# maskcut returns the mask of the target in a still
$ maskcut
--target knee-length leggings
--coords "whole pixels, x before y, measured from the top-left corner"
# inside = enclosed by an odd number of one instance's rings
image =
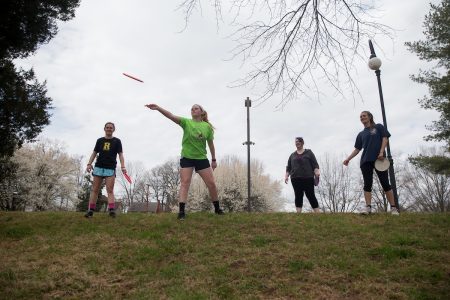
[[[362,173],[364,182],[364,186],[363,190],[366,192],[370,192],[372,191],[373,179],[373,170],[375,169],[376,172],[383,189],[386,192],[391,190],[392,189],[390,184],[389,181],[388,175],[388,171],[379,171],[374,168],[374,162],[365,162],[360,166]]]
[[[313,209],[319,207],[314,191],[314,177],[310,177],[306,178],[291,178],[291,182],[294,189],[295,197],[295,206],[301,208],[303,205],[303,197],[305,193],[308,200],[309,200],[310,204]]]

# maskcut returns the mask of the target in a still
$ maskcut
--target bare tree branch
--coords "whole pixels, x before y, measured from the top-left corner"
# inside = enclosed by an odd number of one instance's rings
[[[299,97],[316,98],[323,94],[322,82],[327,83],[336,94],[343,98],[352,97],[354,101],[362,96],[353,78],[355,70],[355,61],[366,59],[364,42],[378,35],[386,36],[392,39],[393,29],[377,22],[370,12],[377,10],[372,4],[354,0],[267,0],[263,1],[251,0],[235,0],[225,1],[215,0],[210,2],[216,13],[216,19],[222,16],[222,2],[229,4],[229,13],[232,19],[229,25],[238,27],[231,36],[236,45],[231,51],[231,59],[241,59],[243,65],[249,66],[250,70],[246,75],[232,83],[231,87],[248,86],[262,90],[255,101],[257,105],[278,95],[282,98],[277,106],[281,108],[290,101]],[[201,0],[184,0],[178,7],[184,9],[184,16],[187,25],[195,7],[200,6]]]

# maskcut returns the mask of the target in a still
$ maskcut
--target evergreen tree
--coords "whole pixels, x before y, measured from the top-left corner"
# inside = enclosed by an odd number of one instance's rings
[[[57,1],[35,0],[3,0],[0,4],[0,142],[0,170],[7,169],[12,171],[8,175],[0,176],[0,202],[7,202],[11,195],[10,186],[14,183],[8,182],[15,176],[15,170],[10,168],[10,159],[16,150],[21,147],[23,143],[33,141],[49,122],[52,98],[47,97],[46,82],[40,83],[36,80],[33,69],[26,71],[21,69],[17,70],[14,65],[13,59],[26,57],[34,53],[39,46],[53,38],[57,32],[57,20],[66,21],[72,19],[81,0],[61,0]]]
[[[33,70],[27,71],[17,71],[11,61],[7,60],[2,63],[0,61],[0,99],[1,103],[0,114],[0,137],[1,141],[0,148],[0,156],[5,157],[11,157],[16,149],[21,147],[24,142],[34,140],[42,130],[44,126],[49,124],[49,119],[50,115],[48,111],[51,107],[51,98],[46,96],[47,91],[45,85],[46,83],[41,84],[35,79]]]
[[[450,0],[444,0],[438,5],[431,4],[430,12],[425,16],[424,27],[424,32],[426,40],[422,41],[409,42],[405,43],[409,50],[417,54],[421,60],[425,60],[431,62],[435,62],[434,68],[425,71],[421,70],[418,75],[411,75],[413,81],[428,85],[430,95],[418,100],[422,107],[426,109],[433,109],[440,113],[440,119],[426,127],[434,133],[425,137],[425,140],[441,141],[446,143],[447,155],[450,151]],[[450,158],[447,156],[421,156],[410,158],[412,163],[419,167],[424,168],[436,173],[446,174],[450,174]]]
[[[12,156],[15,150],[27,141],[33,141],[42,130],[44,126],[49,124],[51,104],[51,98],[47,97],[46,82],[41,84],[36,79],[33,71],[15,70],[13,59],[26,57],[34,53],[41,44],[46,43],[57,33],[57,20],[66,21],[74,17],[74,13],[79,4],[80,0],[45,1],[41,0],[3,0],[0,5],[0,132],[0,138],[2,142],[0,148],[0,157],[7,158]]]
[[[58,30],[56,20],[67,21],[71,19],[75,16],[75,9],[79,6],[80,0],[61,0],[57,1],[39,0],[2,0],[0,7],[0,59],[7,59],[24,58],[34,53],[40,45],[48,42],[55,36]]]

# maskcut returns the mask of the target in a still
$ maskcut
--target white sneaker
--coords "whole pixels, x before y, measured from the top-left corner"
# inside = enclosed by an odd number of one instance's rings
[[[394,215],[399,216],[399,212],[397,208],[395,207],[391,207],[391,215]]]
[[[371,211],[371,207],[372,206],[368,205],[364,208],[366,209],[360,214],[364,215],[368,215],[372,213]]]

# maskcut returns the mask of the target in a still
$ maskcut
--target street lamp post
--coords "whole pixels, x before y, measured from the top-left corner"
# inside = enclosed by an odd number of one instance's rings
[[[251,185],[250,164],[250,146],[255,144],[254,143],[250,141],[250,116],[249,109],[251,106],[251,101],[248,96],[245,101],[245,106],[247,109],[247,141],[243,143],[243,145],[247,145],[247,190],[248,198],[247,209],[249,213],[251,210]]]
[[[380,76],[381,70],[380,72],[381,61],[376,55],[372,42],[369,39],[369,45],[371,53],[369,60],[368,65],[370,69],[374,70],[377,77],[378,87],[382,114],[384,127],[388,130],[385,112],[384,101],[383,97],[381,81]],[[397,191],[395,175],[394,168],[394,163],[391,154],[390,148],[390,144],[388,141],[387,148],[387,157],[390,163],[389,171],[389,175],[394,195],[395,204],[398,210],[399,208],[398,195]]]

